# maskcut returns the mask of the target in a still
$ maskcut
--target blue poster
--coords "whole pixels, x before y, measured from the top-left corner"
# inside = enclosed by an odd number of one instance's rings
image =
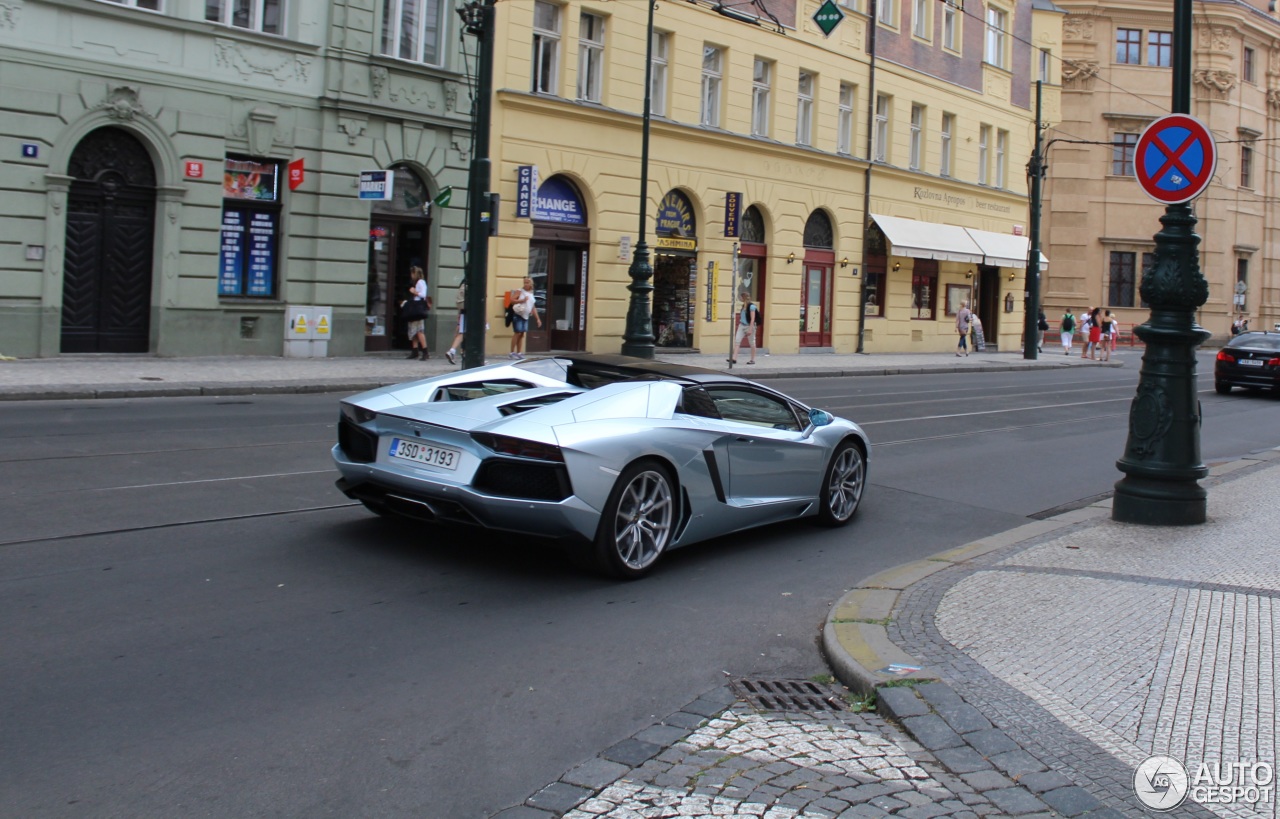
[[[578,225],[586,225],[585,214],[576,190],[567,180],[554,175],[541,184],[538,188],[533,218],[542,221]]]
[[[244,272],[244,258],[243,235],[245,228],[242,220],[243,212],[237,209],[224,209],[221,234],[220,265],[218,291],[219,295],[241,295]]]
[[[530,218],[531,214],[535,171],[535,167],[526,165],[517,167],[517,189],[516,218]]]
[[[274,273],[276,252],[276,213],[268,211],[253,211],[251,215],[251,219],[247,244],[249,264],[245,294],[251,296],[273,296]]]

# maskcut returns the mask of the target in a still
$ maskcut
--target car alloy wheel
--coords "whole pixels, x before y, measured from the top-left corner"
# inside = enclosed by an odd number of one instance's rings
[[[627,468],[619,478],[607,504],[598,530],[597,543],[604,566],[614,574],[629,579],[637,578],[647,573],[666,549],[671,537],[675,514],[673,483],[666,470],[653,462],[640,462]]]
[[[822,521],[829,525],[842,525],[852,518],[860,503],[864,487],[866,474],[865,460],[861,450],[856,444],[845,440],[836,450],[829,465],[824,486],[825,502],[821,511]]]

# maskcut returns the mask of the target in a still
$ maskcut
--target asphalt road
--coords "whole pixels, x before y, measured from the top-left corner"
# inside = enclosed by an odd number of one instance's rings
[[[335,492],[327,451],[334,437],[337,395],[23,403],[0,409],[0,816],[207,816],[480,817],[520,801],[573,766],[734,676],[804,677],[825,671],[816,644],[830,604],[862,576],[1023,523],[1028,516],[1110,491],[1137,374],[1136,357],[1123,369],[779,381],[787,392],[865,424],[874,441],[870,488],[856,522],[835,532],[801,524],[773,527],[675,552],[645,581],[623,585],[586,575],[535,542],[382,521]],[[1280,400],[1248,394],[1214,396],[1202,356],[1203,456],[1209,462],[1280,444]]]

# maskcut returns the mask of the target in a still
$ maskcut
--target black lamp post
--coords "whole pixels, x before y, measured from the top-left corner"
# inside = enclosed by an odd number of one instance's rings
[[[473,135],[473,154],[468,185],[469,235],[467,250],[465,315],[470,319],[466,321],[462,354],[464,369],[484,365],[485,323],[488,275],[488,242],[491,228],[490,219],[497,220],[488,190],[491,181],[490,156],[491,108],[493,77],[493,59],[495,0],[474,0],[458,10],[466,31],[478,39],[478,71],[475,101],[476,112]]]
[[[648,172],[651,110],[652,48],[653,50],[655,0],[648,0],[647,36],[643,108],[638,240],[633,251],[633,259],[628,271],[632,281],[628,288],[631,293],[621,351],[623,355],[649,359],[654,357],[655,340],[653,332],[650,296],[653,290],[652,280],[653,274],[646,237]]]
[[[1187,525],[1205,522],[1208,493],[1196,482],[1209,473],[1201,461],[1199,432],[1201,419],[1196,390],[1196,348],[1211,335],[1195,323],[1195,310],[1208,299],[1208,285],[1198,266],[1199,237],[1193,232],[1197,220],[1188,203],[1168,205],[1160,221],[1164,228],[1155,235],[1155,262],[1143,275],[1139,292],[1152,309],[1149,320],[1134,330],[1146,345],[1136,396],[1131,404],[1128,437],[1124,454],[1116,465],[1126,476],[1116,483],[1112,514],[1113,520],[1150,525]],[[1174,13],[1172,68],[1173,79],[1172,100],[1173,113],[1190,114],[1192,0],[1175,0]]]

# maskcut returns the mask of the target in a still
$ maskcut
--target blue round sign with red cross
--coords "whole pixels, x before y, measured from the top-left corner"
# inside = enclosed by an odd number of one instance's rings
[[[1217,160],[1216,143],[1204,124],[1195,118],[1185,114],[1170,114],[1154,121],[1142,133],[1136,145],[1134,159],[1136,176],[1144,192],[1153,199],[1164,204],[1180,204],[1195,198],[1205,190],[1213,178]]]

